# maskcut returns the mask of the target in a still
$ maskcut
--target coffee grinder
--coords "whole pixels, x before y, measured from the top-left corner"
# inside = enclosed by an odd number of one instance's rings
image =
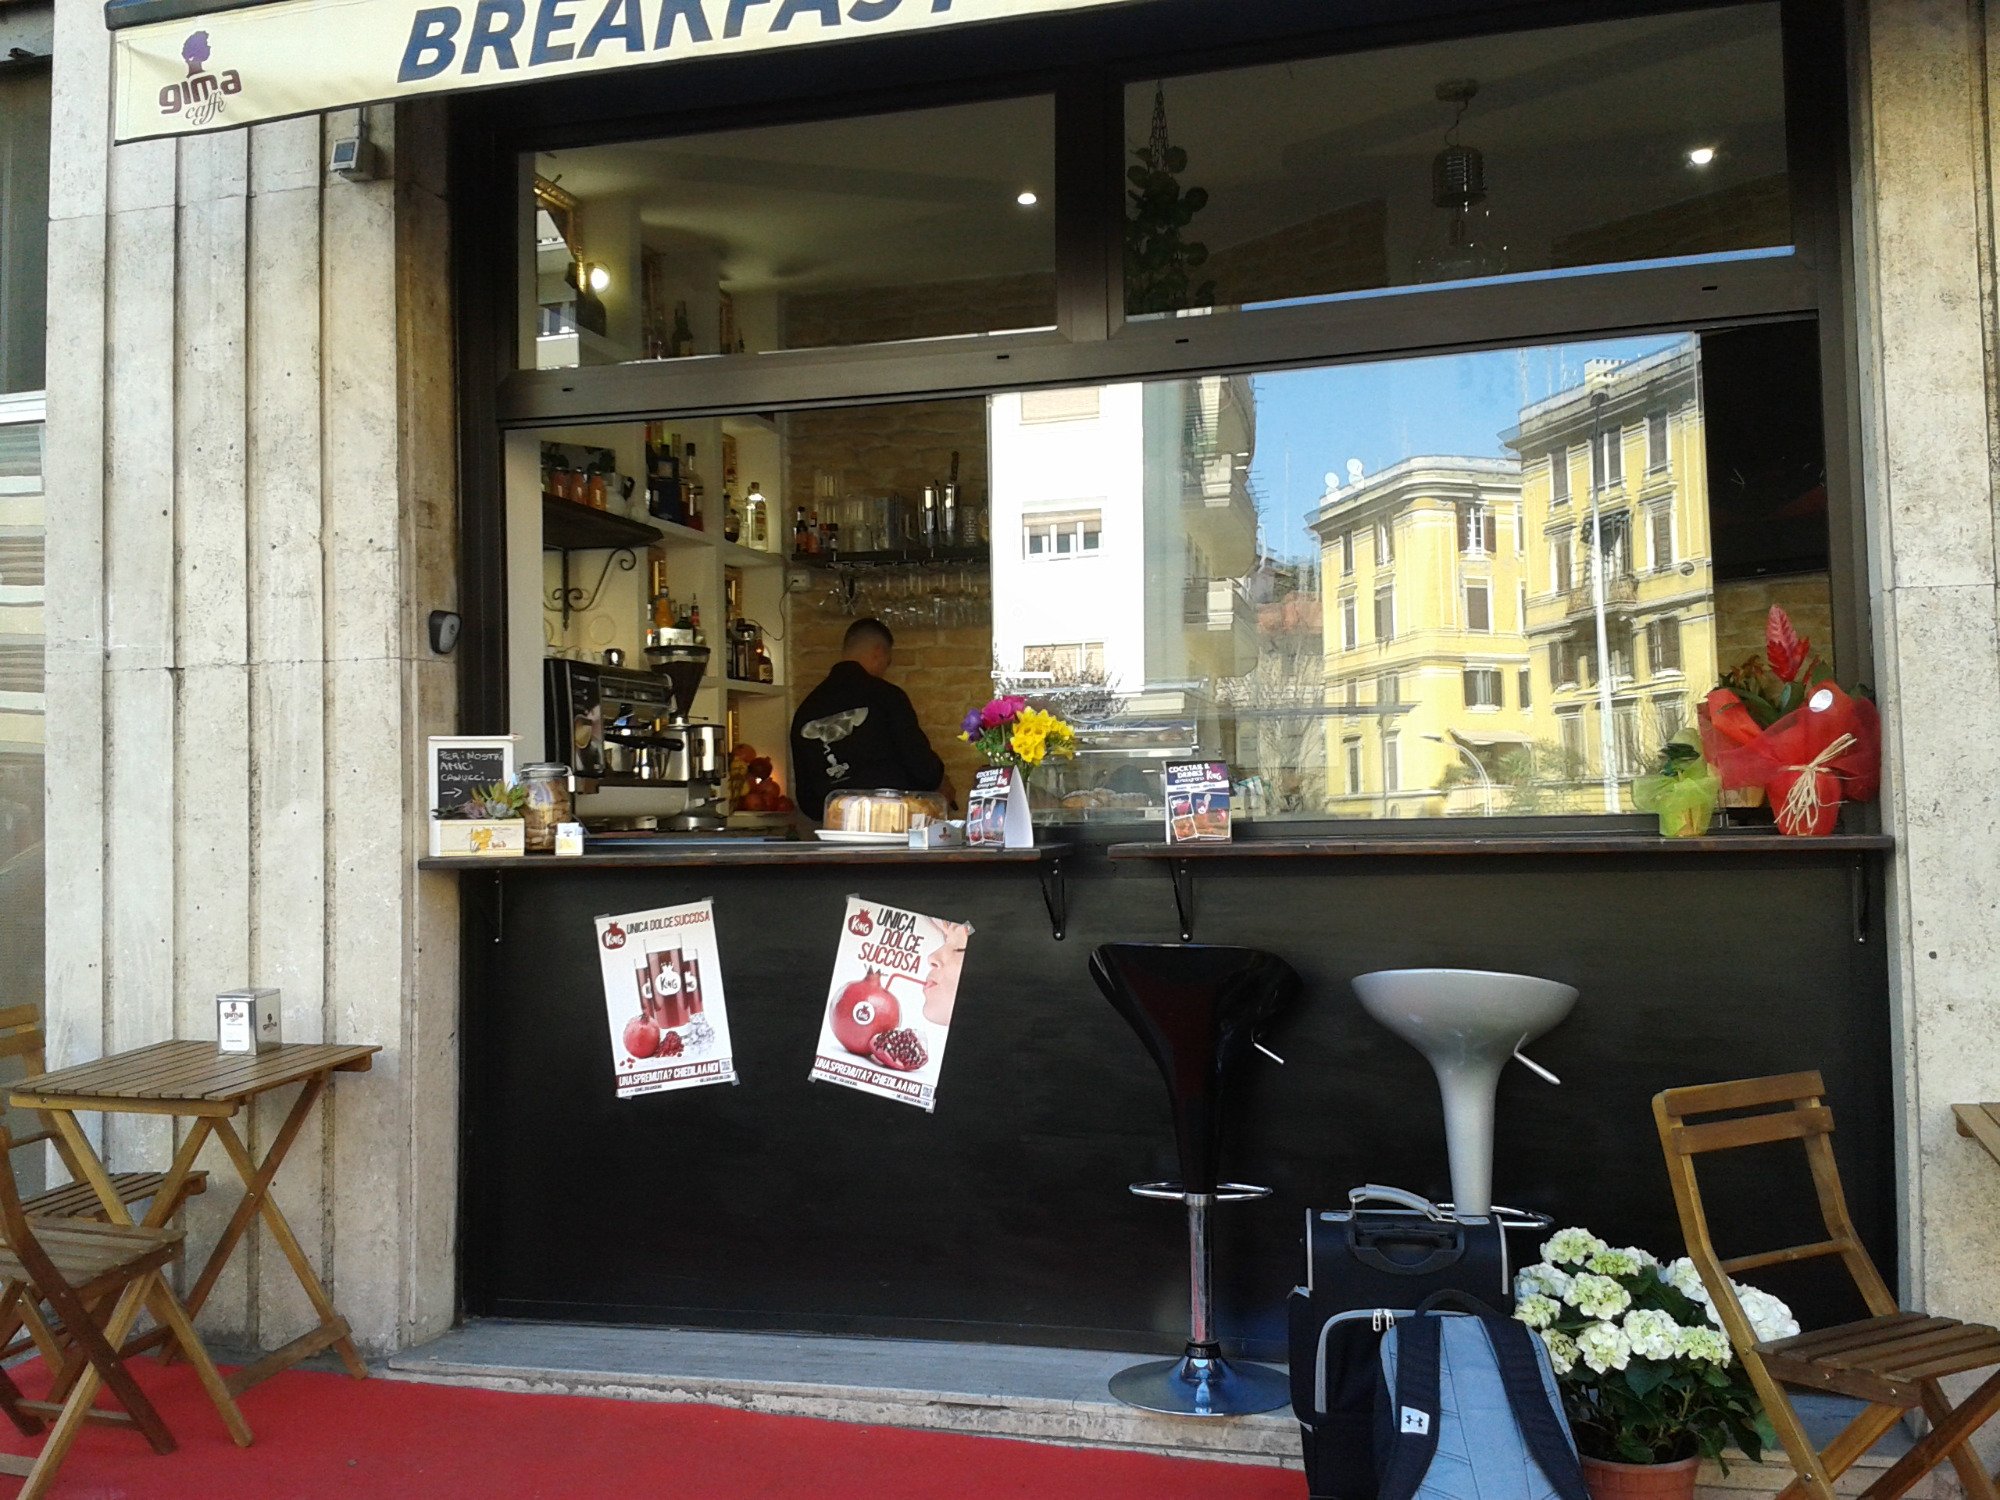
[[[722,830],[727,809],[724,734],[720,725],[693,720],[689,714],[710,661],[710,651],[695,629],[656,626],[648,632],[647,657],[654,670],[667,680],[674,704],[665,726],[667,734],[681,742],[680,762],[670,779],[686,783],[686,807],[662,825],[671,832],[706,832]]]

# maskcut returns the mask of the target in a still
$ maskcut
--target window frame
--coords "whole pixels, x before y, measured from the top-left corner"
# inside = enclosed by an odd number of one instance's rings
[[[1220,49],[1183,0],[1162,0],[1160,11],[1186,9],[1188,25],[1162,34],[1119,15],[1002,24],[1005,49],[946,34],[878,52],[887,62],[861,85],[812,56],[690,62],[648,70],[615,99],[577,79],[449,100],[450,250],[458,319],[460,595],[459,728],[486,733],[509,725],[503,459],[505,434],[539,427],[777,412],[1405,358],[1782,319],[1817,319],[1827,450],[1833,669],[1843,677],[1873,678],[1850,352],[1853,326],[1843,20],[1837,9],[1781,0],[1791,250],[1649,263],[1525,279],[1400,289],[1361,297],[1258,308],[1230,316],[1124,322],[1120,253],[1124,85],[1157,77],[1549,25],[1547,13],[1456,12],[1344,29],[1317,4],[1288,0],[1261,9]],[[1048,332],[722,358],[537,372],[518,369],[514,203],[521,152],[733,129],[754,104],[761,123],[804,122],[1050,92],[1056,109],[1057,328]],[[1697,0],[1611,0],[1603,15],[1697,11]]]

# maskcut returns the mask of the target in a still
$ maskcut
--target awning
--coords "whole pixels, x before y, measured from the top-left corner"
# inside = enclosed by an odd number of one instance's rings
[[[1076,12],[1135,0],[450,0],[238,0],[110,0],[105,12],[114,40],[114,129],[119,142],[213,130],[373,102],[696,59],[912,32],[1054,12]]]

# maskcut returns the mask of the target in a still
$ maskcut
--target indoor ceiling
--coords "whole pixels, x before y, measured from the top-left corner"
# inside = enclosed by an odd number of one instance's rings
[[[1190,152],[1183,185],[1206,187],[1212,198],[1191,233],[1216,249],[1349,204],[1379,198],[1387,203],[1392,272],[1439,232],[1446,216],[1430,202],[1429,169],[1454,112],[1436,98],[1441,80],[1477,80],[1458,138],[1485,153],[1492,228],[1517,242],[1516,269],[1545,264],[1553,239],[1785,170],[1778,7],[1766,3],[1630,19],[1169,79],[1164,84],[1170,138]],[[1044,97],[579,149],[540,156],[537,169],[583,200],[586,237],[592,199],[634,196],[648,242],[660,248],[695,240],[717,251],[728,291],[795,291],[967,279],[1051,268],[1050,180],[1054,138],[1052,103]],[[1128,90],[1127,135],[1136,147],[1149,135],[1155,83]],[[1704,144],[1718,153],[1708,167],[1691,168],[1685,153]],[[1040,196],[1033,208],[1015,202],[1024,189]]]

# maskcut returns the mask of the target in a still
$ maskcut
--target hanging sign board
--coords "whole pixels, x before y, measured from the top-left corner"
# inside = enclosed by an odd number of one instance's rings
[[[736,1080],[711,901],[693,904],[596,919],[596,929],[610,1033],[616,1095],[619,1099]]]
[[[939,29],[968,23],[1092,9],[1136,0],[271,0],[183,20],[136,23],[114,29],[116,138],[121,142],[219,129],[371,102],[558,78],[654,64]]]
[[[810,1079],[837,1084],[932,1111],[967,944],[972,927],[853,897],[848,900],[828,998]]]

